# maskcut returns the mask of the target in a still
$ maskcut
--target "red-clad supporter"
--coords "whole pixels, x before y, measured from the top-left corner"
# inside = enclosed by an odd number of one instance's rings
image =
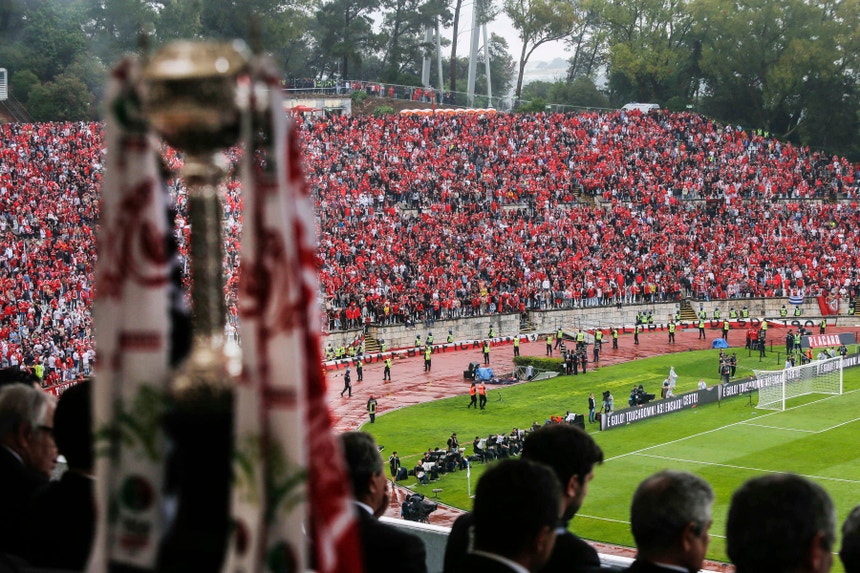
[[[0,126],[0,232],[3,241],[0,256],[0,306],[3,310],[0,329],[0,366],[45,364],[44,380],[47,384],[79,376],[89,371],[92,360],[88,357],[86,368],[73,362],[73,354],[92,352],[90,301],[95,226],[102,156],[101,127],[90,123],[8,124]]]
[[[336,329],[503,312],[667,300],[688,296],[715,298],[830,293],[844,297],[854,294],[860,266],[857,168],[846,161],[713,122],[695,114],[644,115],[618,113],[341,117],[304,120],[302,128],[306,175],[319,212],[321,285],[327,328]],[[3,364],[40,360],[53,380],[78,376],[92,365],[92,357],[75,363],[73,355],[91,352],[90,312],[95,219],[101,168],[101,127],[95,123],[0,126],[0,233],[4,238],[0,261],[0,340]],[[228,182],[224,204],[226,299],[230,307],[229,334],[233,334],[239,322],[235,310],[242,203],[240,184]],[[189,233],[183,188],[171,180],[176,195],[178,252],[185,258]],[[165,148],[164,167],[175,172],[183,159]],[[227,156],[235,166],[240,152],[230,149]]]

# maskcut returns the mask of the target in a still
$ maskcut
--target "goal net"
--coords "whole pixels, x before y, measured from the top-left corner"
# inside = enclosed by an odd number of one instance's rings
[[[842,356],[823,360],[819,360],[803,365],[776,371],[766,371],[754,370],[756,380],[755,384],[759,391],[757,408],[769,410],[785,410],[786,400],[797,397],[815,393],[828,394],[843,394],[843,371]]]

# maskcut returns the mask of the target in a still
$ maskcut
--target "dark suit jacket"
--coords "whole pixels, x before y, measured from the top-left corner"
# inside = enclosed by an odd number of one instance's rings
[[[58,534],[51,537],[50,550],[46,550],[44,537],[31,535],[25,545],[24,557],[34,566],[78,571],[84,570],[90,552],[95,530],[94,480],[77,473],[66,471],[60,481],[52,482],[38,491],[33,497],[23,520],[25,531],[42,531],[47,523]]]
[[[595,571],[600,568],[600,562],[597,552],[592,546],[569,531],[565,531],[556,536],[556,542],[549,560],[539,571],[539,573],[582,573],[590,571]]]
[[[624,571],[624,573],[677,573],[677,571],[673,569],[668,569],[647,561],[636,559],[631,566]]]
[[[600,569],[600,562],[597,552],[592,546],[568,531],[557,536],[555,545],[549,560],[540,571],[540,573],[584,573]],[[447,542],[443,568],[444,573],[451,573],[458,571],[468,550],[469,538],[469,530],[473,522],[473,517],[471,513],[466,513],[457,518],[453,525]]]
[[[481,555],[467,554],[457,568],[454,573],[514,573],[514,570],[510,568],[505,564]]]
[[[389,573],[393,571],[400,573],[426,573],[426,554],[423,541],[416,536],[380,522],[363,508],[357,505],[358,525],[362,546],[365,573]]]
[[[0,551],[19,555],[22,551],[21,540],[28,534],[38,534],[38,531],[25,532],[21,526],[21,520],[23,516],[28,502],[37,489],[48,483],[48,478],[40,473],[28,469],[4,447],[0,446]]]

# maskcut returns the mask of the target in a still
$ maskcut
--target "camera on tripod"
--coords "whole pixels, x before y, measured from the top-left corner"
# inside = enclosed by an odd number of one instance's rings
[[[429,523],[429,515],[438,508],[438,504],[427,500],[423,494],[418,493],[414,493],[406,497],[401,506],[401,514],[404,519],[424,523]]]

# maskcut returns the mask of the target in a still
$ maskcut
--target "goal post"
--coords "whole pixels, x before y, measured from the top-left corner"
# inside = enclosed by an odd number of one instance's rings
[[[782,370],[772,371],[754,370],[759,395],[757,408],[761,409],[785,411],[786,400],[814,393],[835,395],[843,393],[843,363],[842,356],[821,360],[816,360],[807,364]]]

